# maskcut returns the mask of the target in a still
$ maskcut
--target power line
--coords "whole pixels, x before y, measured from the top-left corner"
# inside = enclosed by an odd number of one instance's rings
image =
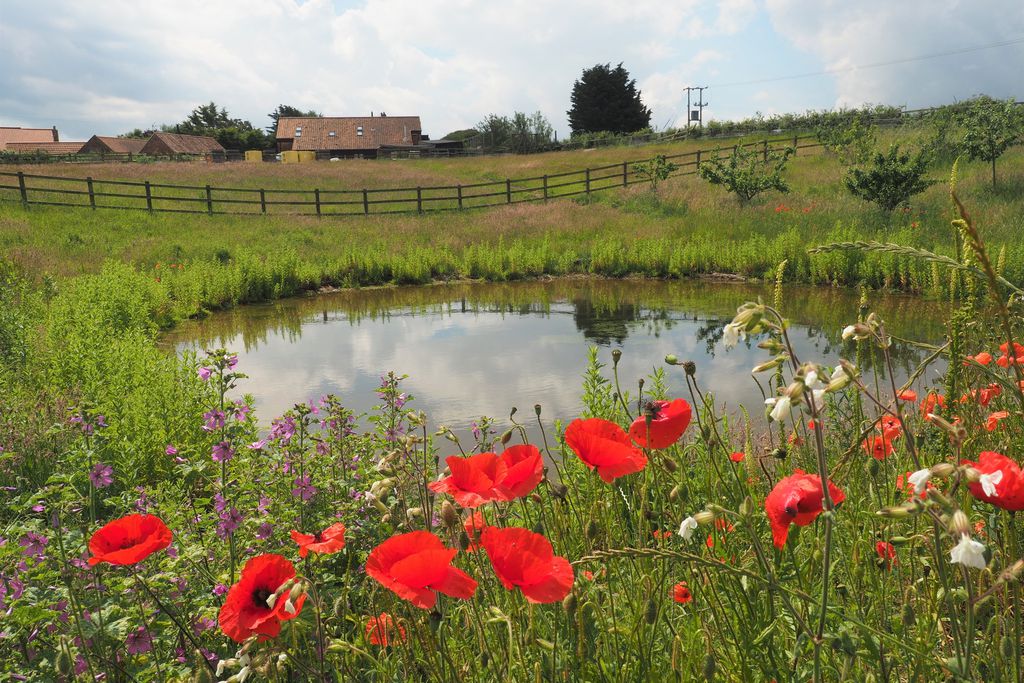
[[[741,86],[835,74],[858,70],[882,67],[968,53],[1017,44],[1024,43],[1024,38],[1009,40],[978,46],[943,52],[853,66],[792,75],[727,83],[714,85],[710,87],[719,88]]]

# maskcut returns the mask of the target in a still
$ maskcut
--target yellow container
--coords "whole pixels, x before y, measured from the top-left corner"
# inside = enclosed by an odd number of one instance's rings
[[[298,151],[292,151],[290,150],[281,152],[281,159],[282,163],[299,163],[300,160]]]
[[[258,150],[249,150],[245,152],[245,161],[250,162],[259,163],[263,161],[263,156],[262,151]]]
[[[314,162],[316,159],[316,155],[315,151],[298,151],[300,163]]]

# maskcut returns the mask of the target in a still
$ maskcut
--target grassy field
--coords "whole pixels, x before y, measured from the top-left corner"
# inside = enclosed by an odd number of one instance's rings
[[[575,201],[446,214],[338,219],[152,215],[140,212],[0,206],[0,546],[0,679],[43,681],[515,681],[1020,681],[1024,673],[1021,596],[1024,477],[1017,462],[1024,437],[1024,353],[1009,344],[1024,335],[1020,305],[996,274],[1023,283],[1024,153],[1014,148],[1000,164],[1002,185],[993,191],[984,165],[963,165],[958,188],[975,221],[953,229],[950,197],[941,183],[914,200],[911,210],[887,216],[843,193],[839,162],[827,155],[799,156],[789,172],[794,192],[743,205],[695,179],[669,181],[655,194],[640,187]],[[593,356],[582,382],[580,422],[553,424],[540,406],[484,425],[471,441],[457,442],[421,413],[397,376],[384,373],[369,414],[353,415],[337,397],[299,397],[285,416],[259,416],[231,391],[245,389],[245,370],[226,349],[199,358],[174,356],[158,344],[160,330],[207,309],[283,297],[326,285],[357,286],[465,278],[506,280],[553,274],[680,277],[715,272],[779,282],[722,330],[723,340],[760,345],[766,364],[757,375],[777,403],[726,416],[716,411],[714,373],[670,357],[644,381],[644,403],[632,388],[642,386]],[[231,173],[233,183],[263,183],[281,173],[280,183],[320,182],[349,171],[358,185],[509,174],[529,163],[553,170],[624,150],[520,158],[286,166],[108,166],[88,173],[140,173],[177,182],[214,182],[210,174]],[[914,317],[910,298],[854,321],[807,309],[783,280],[900,289],[941,299],[948,310],[947,339],[913,375],[913,395],[892,383],[888,317]],[[812,319],[842,337],[848,365],[833,368],[795,354],[785,318]],[[953,266],[878,253],[807,254],[816,243],[861,239],[888,239],[959,257]],[[543,426],[541,443],[525,444],[526,424]],[[744,297],[715,300],[714,310],[736,309]]]

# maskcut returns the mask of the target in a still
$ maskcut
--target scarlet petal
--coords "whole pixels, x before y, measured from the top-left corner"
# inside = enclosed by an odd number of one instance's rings
[[[692,415],[692,410],[688,402],[683,399],[676,399],[671,402],[663,401],[654,401],[657,413],[648,426],[646,417],[642,415],[635,420],[630,427],[629,434],[632,439],[642,447],[649,447],[655,449],[667,448],[677,442],[689,425]],[[650,446],[647,441],[649,429]]]
[[[617,424],[597,418],[584,420],[576,419],[565,430],[565,440],[567,444],[588,467],[597,470],[600,477],[607,483],[612,482],[615,478],[640,471],[647,465],[647,459],[643,452],[633,446],[628,436]]]
[[[89,542],[89,549],[92,555],[89,560],[90,566],[105,562],[116,565],[133,565],[143,560],[153,553],[166,548],[170,545],[172,538],[171,532],[161,519],[155,515],[141,514],[131,514],[113,521],[103,526],[94,533]]]
[[[432,586],[435,590],[451,597],[463,599],[469,599],[474,595],[478,582],[462,570],[455,567],[449,567],[447,572],[442,580]]]
[[[552,561],[549,575],[537,583],[522,586],[521,590],[528,601],[535,603],[546,603],[562,601],[568,594],[574,582],[574,573],[571,565],[566,558],[555,556]]]
[[[506,467],[506,471],[503,477],[496,482],[496,487],[502,496],[504,500],[512,500],[525,496],[534,490],[543,478],[543,461],[540,451],[534,445],[524,444],[511,447],[503,452],[501,458]]]

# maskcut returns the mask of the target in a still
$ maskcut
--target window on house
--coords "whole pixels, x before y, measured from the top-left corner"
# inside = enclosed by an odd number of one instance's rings
[[[356,131],[357,136],[362,136],[363,134],[363,127],[361,126],[357,126]]]
[[[295,129],[295,137],[301,137],[302,130],[302,126],[297,126]]]
[[[335,131],[331,131],[328,133],[329,137],[336,137],[336,133]]]

